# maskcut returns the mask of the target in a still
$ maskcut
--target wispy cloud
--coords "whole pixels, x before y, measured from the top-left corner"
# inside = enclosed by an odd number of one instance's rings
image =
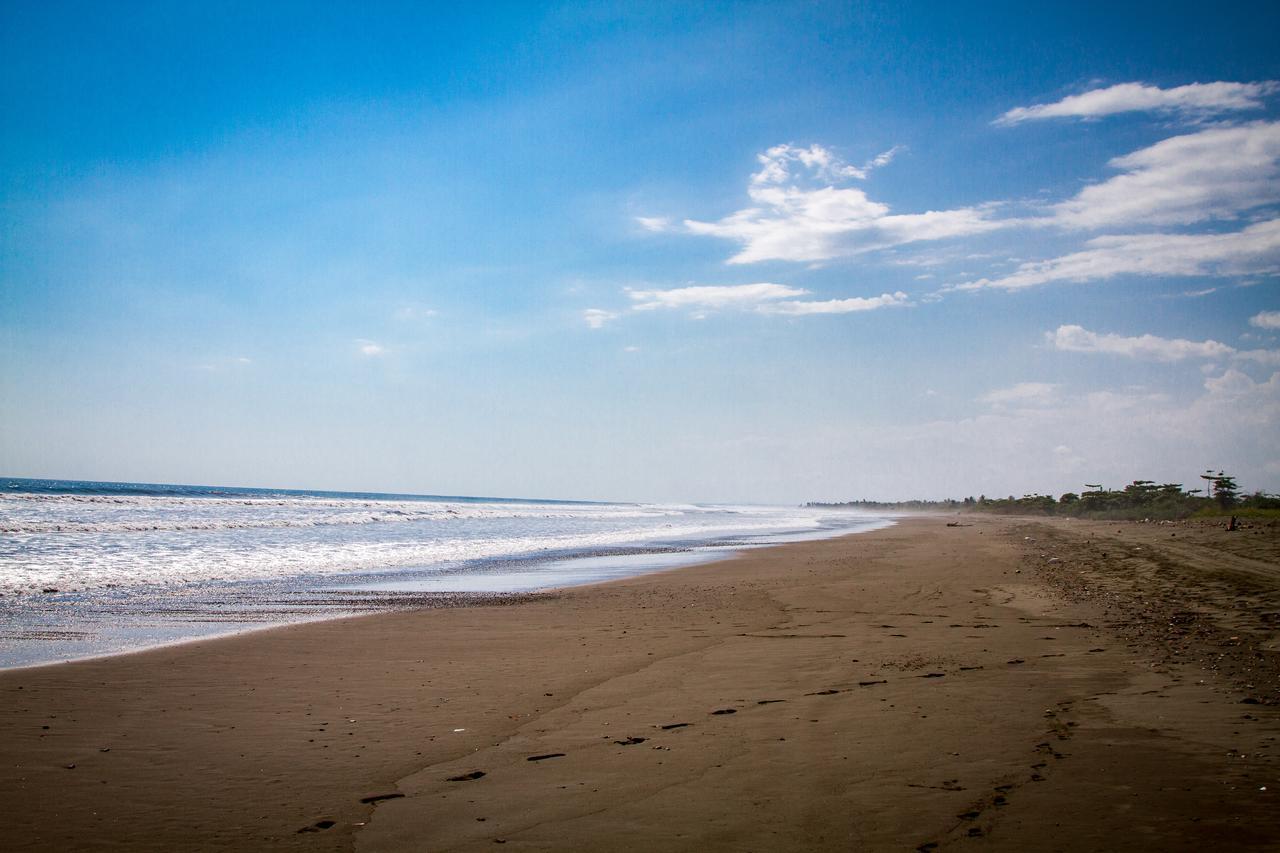
[[[1239,350],[1231,346],[1211,339],[1200,341],[1175,338],[1165,338],[1149,334],[1130,336],[1097,333],[1076,325],[1061,325],[1054,331],[1046,333],[1046,339],[1053,348],[1060,351],[1103,354],[1139,359],[1173,362],[1189,359],[1216,360],[1230,358],[1239,361],[1250,361],[1266,365],[1280,365],[1280,351],[1259,349],[1251,350]]]
[[[357,352],[362,356],[371,358],[384,356],[388,353],[388,349],[382,345],[374,341],[366,339],[356,339]]]
[[[667,217],[659,217],[638,216],[634,218],[638,224],[644,229],[651,232],[662,232],[670,229],[671,225],[671,220]]]
[[[754,283],[739,285],[713,286],[694,286],[662,290],[627,290],[633,309],[641,311],[676,308],[715,310],[730,308],[752,308],[766,302],[806,295],[808,290],[772,283]]]
[[[1012,406],[1043,406],[1055,402],[1058,385],[1044,382],[1023,382],[1009,387],[993,390],[981,396],[978,401],[999,407]]]
[[[1245,83],[1229,82],[1195,83],[1166,89],[1138,82],[1123,83],[1066,97],[1056,102],[1011,109],[994,121],[998,125],[1010,125],[1029,120],[1072,117],[1089,119],[1128,112],[1145,111],[1180,114],[1193,117],[1202,117],[1228,112],[1259,109],[1264,106],[1263,98],[1280,90],[1280,84],[1275,81]]]
[[[202,363],[195,366],[195,369],[205,372],[213,373],[225,370],[243,369],[253,364],[252,358],[243,356],[220,358],[213,361]]]
[[[751,311],[762,314],[795,316],[865,312],[882,308],[911,305],[908,294],[900,291],[872,297],[854,297],[823,300],[801,300],[796,297],[809,295],[809,290],[780,284],[764,282],[742,285],[703,285],[669,289],[627,290],[633,311],[652,311],[660,309],[685,309],[698,318],[705,318],[710,312],[726,310]],[[594,318],[601,323],[615,319],[619,314],[589,308],[584,314],[589,325]]]
[[[1229,276],[1280,271],[1280,219],[1256,223],[1240,231],[1225,233],[1177,234],[1158,233],[1101,236],[1088,241],[1084,250],[1048,260],[1023,263],[1011,274],[995,278],[984,278],[956,285],[950,289],[971,290],[986,288],[1020,289],[1055,282],[1081,282],[1107,279],[1121,275],[1156,276]]]
[[[583,319],[587,326],[592,329],[599,329],[604,327],[608,323],[620,317],[619,313],[602,309],[591,308],[583,311],[582,314]]]
[[[1062,325],[1052,332],[1046,332],[1046,338],[1053,348],[1062,351],[1089,353],[1102,353],[1134,358],[1171,362],[1191,358],[1217,359],[1235,354],[1234,348],[1214,340],[1197,341],[1164,338],[1149,334],[1131,337],[1114,334],[1101,334],[1087,330],[1078,325]]]
[[[870,159],[861,166],[855,166],[847,163],[829,148],[815,143],[805,148],[786,143],[773,147],[758,155],[757,160],[762,168],[750,178],[753,185],[784,184],[793,178],[796,164],[802,165],[814,178],[834,183],[850,179],[865,180],[873,169],[887,166],[905,146],[894,146]]]
[[[907,294],[901,291],[893,293],[885,293],[875,297],[856,297],[818,301],[785,301],[760,305],[757,309],[762,313],[787,315],[842,314],[869,311],[887,307],[898,307],[910,305]]]
[[[908,214],[892,214],[888,205],[871,200],[862,188],[835,186],[842,181],[863,179],[871,168],[888,163],[898,149],[890,149],[860,168],[845,164],[820,145],[801,148],[785,145],[773,147],[758,157],[762,168],[752,176],[746,191],[753,204],[714,222],[683,220],[684,229],[689,233],[721,238],[741,244],[741,250],[729,259],[729,263],[742,264],[770,260],[819,262],[908,243],[974,235],[1007,226],[1008,222],[994,219],[995,207],[990,205]]]
[[[396,310],[394,316],[396,320],[403,321],[412,321],[432,318],[438,316],[439,312],[435,309],[426,306],[414,304],[410,304],[402,306]]]
[[[1067,227],[1089,229],[1118,226],[1190,224],[1212,220],[1233,219],[1250,209],[1280,201],[1280,122],[1255,122],[1239,126],[1210,128],[1194,133],[1175,136],[1110,161],[1110,166],[1125,172],[1082,190],[1073,198],[1053,206],[1051,218],[1042,223]]]
[[[1249,320],[1250,325],[1258,328],[1269,329],[1280,329],[1280,311],[1263,311],[1251,317]]]

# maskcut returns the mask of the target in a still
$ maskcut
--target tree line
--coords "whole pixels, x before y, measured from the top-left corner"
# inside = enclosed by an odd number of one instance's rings
[[[933,501],[917,500],[894,502],[859,500],[840,503],[811,503],[806,505],[821,507],[842,507],[875,510],[965,510],[1020,514],[1057,515],[1102,518],[1142,518],[1175,519],[1200,514],[1259,511],[1262,515],[1280,511],[1280,496],[1258,491],[1245,495],[1237,484],[1236,478],[1221,471],[1207,470],[1198,477],[1206,482],[1202,488],[1186,489],[1181,484],[1136,480],[1122,488],[1110,489],[1099,483],[1085,484],[1081,492],[1066,492],[1057,497],[1037,493],[999,498],[981,496]]]

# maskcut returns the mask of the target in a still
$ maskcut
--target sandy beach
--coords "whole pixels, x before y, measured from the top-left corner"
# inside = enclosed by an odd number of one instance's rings
[[[1280,537],[1272,524],[1229,533],[1213,523],[1123,524],[962,516],[913,518],[878,532],[752,551],[734,559],[489,606],[382,614],[284,628],[115,657],[0,673],[0,795],[6,805],[5,848],[13,850],[494,850],[934,850],[1109,850],[1280,849]]]

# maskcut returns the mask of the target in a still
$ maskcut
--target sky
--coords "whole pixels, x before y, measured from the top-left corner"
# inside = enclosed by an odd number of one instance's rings
[[[1244,490],[1280,491],[1280,58],[1276,4],[928,3],[6,3],[0,6],[0,471],[11,476],[605,500],[732,502],[933,498],[1080,491],[1086,482],[1118,487],[1138,478],[1197,486],[1205,468],[1234,474]]]

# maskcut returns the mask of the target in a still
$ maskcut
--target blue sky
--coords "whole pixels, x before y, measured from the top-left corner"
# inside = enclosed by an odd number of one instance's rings
[[[1207,466],[1235,472],[1246,489],[1280,490],[1280,59],[1273,43],[1280,11],[1266,4],[1172,4],[1123,10],[1087,3],[1046,11],[1023,4],[403,4],[124,4],[6,4],[0,34],[0,204],[0,468],[6,475],[628,500],[765,501],[1054,492],[1142,477],[1189,483]]]

